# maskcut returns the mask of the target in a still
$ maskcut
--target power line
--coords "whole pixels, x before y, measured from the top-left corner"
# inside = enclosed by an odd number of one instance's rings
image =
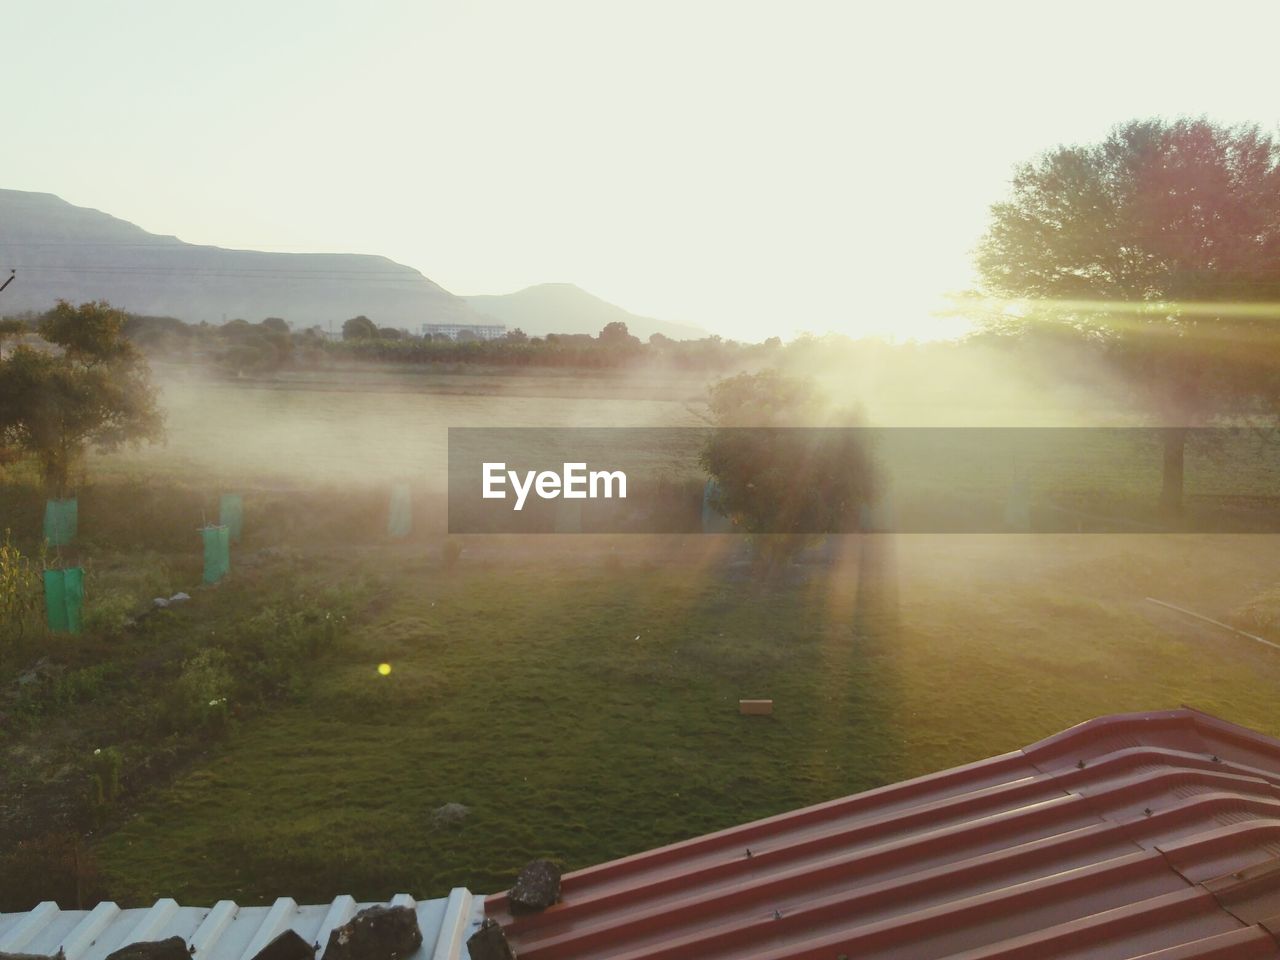
[[[19,264],[19,268],[33,272],[159,277],[179,275],[192,277],[306,280],[354,281],[368,283],[419,283],[428,279],[419,272],[406,267],[403,271],[381,270],[277,270],[266,268],[205,269],[190,267],[119,267]]]

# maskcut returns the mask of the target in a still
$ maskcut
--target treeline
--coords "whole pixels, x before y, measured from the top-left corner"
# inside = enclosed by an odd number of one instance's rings
[[[659,365],[679,369],[718,372],[769,362],[783,346],[777,337],[756,345],[715,337],[678,341],[656,333],[645,342],[630,334],[624,323],[609,323],[599,335],[557,334],[531,338],[517,328],[497,339],[485,340],[464,336],[457,340],[441,335],[420,336],[392,328],[380,328],[363,316],[344,322],[342,339],[335,339],[320,327],[292,328],[283,318],[270,317],[256,323],[237,318],[222,324],[189,324],[176,318],[128,314],[123,332],[152,359],[207,365],[232,375],[264,374],[287,369],[308,369],[355,362],[386,364],[469,364],[511,367],[616,368],[638,365]],[[36,330],[43,315],[29,312],[6,320],[12,326]]]
[[[855,339],[841,334],[803,335],[784,344],[777,336],[760,343],[744,343],[715,336],[681,342],[656,333],[643,342],[619,323],[608,325],[599,335],[565,334],[530,337],[517,329],[496,340],[419,336],[377,326],[361,316],[345,323],[346,339],[334,339],[319,328],[294,329],[282,318],[270,317],[256,323],[237,318],[222,324],[190,324],[175,318],[124,314],[123,334],[150,359],[203,366],[230,376],[263,376],[279,371],[323,369],[353,364],[475,366],[479,367],[593,369],[660,368],[719,376],[765,368],[877,384],[880,390],[909,389],[923,394],[957,384],[939,376],[939,361],[947,369],[966,366],[965,361],[1000,357],[1017,365],[1023,377],[1053,370],[1055,381],[1068,383],[1107,364],[1102,345],[1061,324],[1037,324],[1014,331],[981,331],[961,340],[894,343],[872,338]],[[26,331],[33,335],[47,314],[28,313],[0,321],[0,340]]]

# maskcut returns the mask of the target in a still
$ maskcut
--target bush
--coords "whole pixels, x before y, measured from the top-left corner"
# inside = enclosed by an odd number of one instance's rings
[[[230,656],[222,648],[207,648],[185,661],[167,699],[161,715],[162,724],[171,732],[183,732],[199,728],[208,728],[216,733],[226,727],[228,697],[234,693],[235,681],[230,668]]]
[[[290,611],[268,607],[238,629],[235,649],[236,673],[243,681],[244,696],[258,699],[294,699],[302,693],[306,682],[305,661],[316,657],[336,639],[341,618],[327,610],[316,608]]]
[[[85,629],[90,633],[108,636],[120,633],[132,622],[134,613],[140,604],[134,596],[120,590],[109,590],[92,596],[85,602],[84,619]]]

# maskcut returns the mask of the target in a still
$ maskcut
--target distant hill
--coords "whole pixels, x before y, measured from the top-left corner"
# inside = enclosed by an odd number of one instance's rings
[[[300,254],[234,250],[185,243],[174,237],[151,234],[133,224],[95,210],[75,206],[51,194],[0,189],[0,283],[13,267],[19,276],[0,296],[0,314],[48,310],[58,297],[77,302],[99,298],[133,313],[174,316],[192,322],[242,318],[252,321],[278,315],[298,327],[336,324],[362,313],[381,326],[404,327],[416,332],[423,322],[479,323],[483,321],[465,302],[411,268],[379,256],[347,254]]]
[[[581,334],[598,334],[606,324],[616,321],[625,322],[631,334],[646,340],[652,333],[660,333],[674,339],[698,339],[708,336],[707,331],[693,326],[667,322],[633,314],[568,283],[549,283],[532,286],[508,295],[466,296],[465,302],[479,313],[492,317],[510,328],[518,327],[531,336],[542,336],[548,333]]]

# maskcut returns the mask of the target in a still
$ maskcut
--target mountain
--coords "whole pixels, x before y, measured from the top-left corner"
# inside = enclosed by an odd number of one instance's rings
[[[545,283],[505,295],[468,296],[464,300],[474,310],[506,324],[508,328],[518,327],[531,336],[542,336],[548,333],[575,333],[598,334],[606,324],[616,321],[624,322],[631,334],[646,340],[652,333],[660,333],[674,339],[699,339],[708,335],[707,331],[692,326],[662,321],[633,314],[568,283]]]
[[[423,322],[484,323],[466,303],[410,267],[373,255],[270,253],[188,244],[174,237],[154,235],[133,224],[98,211],[73,205],[51,194],[0,189],[0,284],[13,267],[18,276],[0,296],[0,314],[47,310],[59,298],[77,302],[99,298],[133,313],[174,316],[192,322],[242,318],[252,321],[278,315],[297,327],[337,324],[362,313],[379,325],[417,330]]]

